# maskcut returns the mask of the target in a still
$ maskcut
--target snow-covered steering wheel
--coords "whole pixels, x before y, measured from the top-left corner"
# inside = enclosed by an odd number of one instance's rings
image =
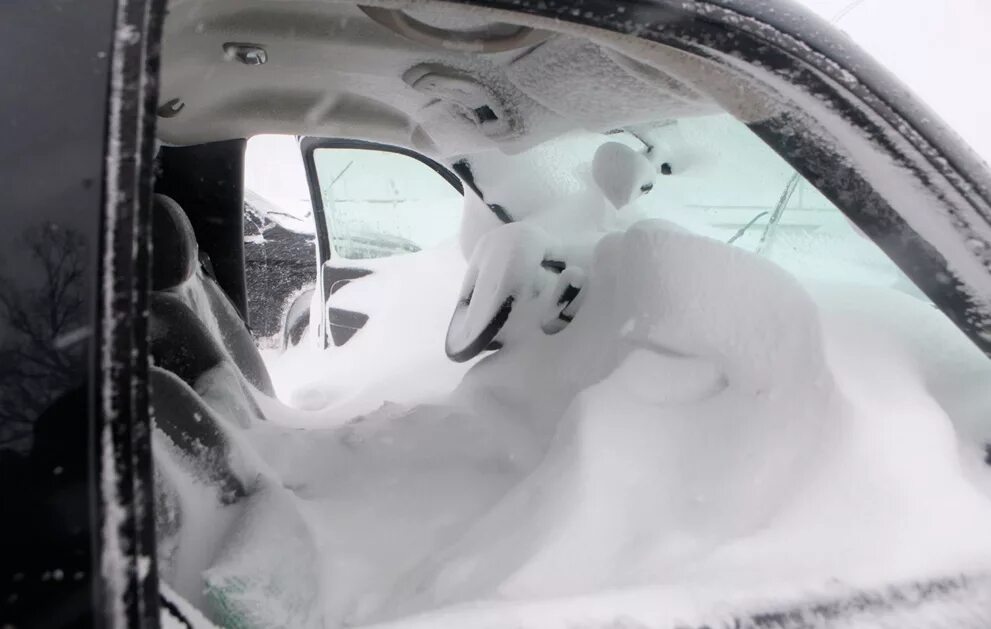
[[[472,256],[446,336],[445,349],[448,358],[457,362],[468,361],[487,349],[499,349],[502,345],[498,336],[519,303],[542,297],[547,300],[539,325],[546,334],[553,334],[564,328],[574,316],[579,306],[584,275],[582,270],[568,265],[553,255],[551,241],[543,230],[524,223],[510,223],[488,233],[479,242]]]
[[[571,234],[572,243],[567,247],[553,241],[547,233],[533,223],[515,222],[500,205],[485,203],[504,224],[485,234],[474,246],[456,307],[448,328],[445,345],[446,355],[457,363],[469,360],[487,349],[498,349],[502,344],[499,335],[521,302],[540,298],[545,300],[541,308],[539,327],[547,334],[555,334],[568,325],[580,307],[585,276],[581,260],[587,260],[591,244],[597,240],[612,211],[617,211],[652,190],[657,173],[648,157],[621,143],[607,142],[597,149],[592,161],[592,177],[603,216],[592,220],[578,211],[561,214],[557,219],[573,227],[575,221],[587,220],[589,231],[586,239]],[[466,161],[456,164],[459,173],[482,199]],[[652,145],[644,141],[648,154]]]

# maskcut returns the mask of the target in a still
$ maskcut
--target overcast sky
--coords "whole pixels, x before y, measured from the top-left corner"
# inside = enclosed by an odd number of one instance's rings
[[[836,25],[846,32],[870,54],[888,68],[925,101],[967,141],[987,163],[991,163],[991,49],[991,0],[797,0],[830,21],[839,16]]]

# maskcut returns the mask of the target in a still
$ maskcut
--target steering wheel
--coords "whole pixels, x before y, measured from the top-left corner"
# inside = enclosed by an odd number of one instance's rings
[[[486,350],[500,349],[502,344],[498,336],[520,302],[543,297],[546,301],[540,327],[547,334],[557,333],[569,323],[580,305],[581,287],[584,281],[584,272],[552,257],[550,238],[540,229],[524,223],[510,223],[494,230],[480,240],[472,256],[446,336],[445,349],[447,356],[455,362],[466,362]],[[547,274],[558,276],[548,292]]]

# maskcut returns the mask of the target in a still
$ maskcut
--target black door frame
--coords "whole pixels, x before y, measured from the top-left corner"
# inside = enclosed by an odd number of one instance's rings
[[[153,501],[154,497],[148,393],[148,297],[150,289],[149,231],[155,145],[155,112],[157,107],[161,36],[166,0],[118,0],[112,45],[104,189],[104,225],[99,276],[102,280],[97,333],[99,387],[98,406],[94,427],[99,478],[95,528],[100,560],[100,575],[94,591],[97,626],[151,628],[159,627],[159,602]]]

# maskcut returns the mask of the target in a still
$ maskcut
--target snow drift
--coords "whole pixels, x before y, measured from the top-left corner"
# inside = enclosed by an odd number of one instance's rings
[[[867,587],[931,576],[984,570],[991,565],[991,514],[986,469],[972,464],[980,428],[955,429],[953,420],[977,416],[967,404],[944,405],[946,387],[920,366],[926,354],[905,349],[895,329],[876,335],[864,315],[841,307],[843,291],[819,285],[812,294],[787,272],[754,255],[660,221],[646,221],[602,238],[592,255],[583,307],[571,325],[551,337],[540,332],[537,301],[515,313],[505,331],[503,349],[472,366],[455,390],[430,404],[387,404],[336,428],[303,430],[281,427],[277,415],[244,431],[239,444],[259,471],[236,533],[229,535],[206,578],[215,616],[238,609],[238,616],[297,626],[352,626],[411,618],[422,626],[469,626],[472,608],[484,617],[491,605],[514,605],[519,626],[546,626],[548,619],[587,607],[589,600],[628,593],[623,612],[652,626],[664,615],[665,604],[698,597],[697,617],[718,601],[742,608],[757,601],[787,601],[839,587]],[[936,314],[913,298],[899,294],[901,312],[926,320]],[[954,331],[935,327],[932,338],[951,338]]]

